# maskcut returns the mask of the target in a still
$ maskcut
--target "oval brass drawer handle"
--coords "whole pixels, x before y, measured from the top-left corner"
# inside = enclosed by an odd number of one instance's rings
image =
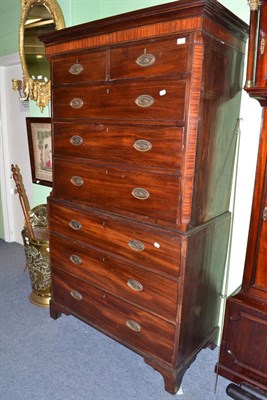
[[[144,290],[143,285],[139,282],[133,279],[129,279],[127,282],[128,287],[135,291],[140,292]]]
[[[145,200],[149,198],[150,196],[150,194],[146,189],[142,188],[134,188],[131,193],[134,197],[140,200]]]
[[[140,252],[144,250],[145,248],[144,244],[140,241],[135,239],[133,239],[128,242],[129,247],[133,250],[138,251]]]
[[[130,329],[136,332],[141,332],[141,327],[136,321],[132,320],[127,320],[126,322],[126,326]]]
[[[71,291],[70,293],[73,298],[78,301],[81,301],[83,296],[82,295],[82,294],[75,290],[71,290]]]
[[[76,265],[80,265],[82,263],[82,259],[78,256],[74,254],[70,256],[70,261]]]
[[[148,95],[141,95],[136,98],[135,102],[139,107],[146,108],[151,106],[154,102],[154,98],[152,96]]]
[[[83,105],[83,100],[79,98],[75,98],[71,100],[69,104],[70,104],[70,106],[74,109],[80,109]]]
[[[76,230],[80,230],[82,228],[82,224],[75,220],[71,220],[69,223],[69,225],[72,229]]]
[[[152,149],[152,145],[149,141],[142,139],[138,139],[140,140],[136,140],[136,141],[133,145],[134,149],[141,152],[147,152],[151,150]]]
[[[70,140],[70,143],[75,146],[80,146],[83,142],[83,138],[81,136],[77,135],[73,135]]]
[[[81,177],[77,176],[73,176],[70,180],[73,185],[78,186],[82,186],[84,183],[83,179]]]
[[[77,63],[74,64],[70,67],[68,71],[73,75],[79,75],[83,70],[83,66],[81,64]]]
[[[144,53],[137,58],[135,62],[140,66],[142,67],[146,67],[150,66],[154,64],[156,60],[155,56],[152,54],[148,54]]]

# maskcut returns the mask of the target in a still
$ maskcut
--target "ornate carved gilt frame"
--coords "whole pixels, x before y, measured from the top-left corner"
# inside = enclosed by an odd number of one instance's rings
[[[39,82],[38,80],[34,80],[30,77],[25,58],[24,47],[24,34],[25,24],[30,10],[35,4],[40,3],[47,7],[52,16],[56,26],[56,29],[63,29],[65,26],[64,18],[61,9],[56,0],[21,0],[21,18],[20,22],[18,40],[19,52],[23,73],[23,82],[13,79],[13,90],[19,90],[23,89],[25,97],[33,100],[37,102],[38,107],[43,111],[44,107],[48,104],[51,95],[50,88],[50,80],[47,82]]]

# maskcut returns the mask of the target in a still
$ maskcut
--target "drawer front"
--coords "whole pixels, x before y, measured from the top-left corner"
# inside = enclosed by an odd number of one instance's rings
[[[98,119],[146,120],[150,121],[157,120],[175,120],[184,121],[185,80],[168,79],[170,80],[149,80],[140,82],[109,84],[97,86],[92,86],[58,87],[53,90],[53,118],[79,118]]]
[[[106,50],[100,50],[96,52],[90,52],[68,56],[52,58],[52,84],[56,85],[68,83],[77,83],[97,81],[102,81],[106,80]]]
[[[174,37],[167,40],[150,40],[134,45],[132,44],[111,48],[110,55],[110,78],[113,79],[130,78],[150,76],[174,74],[183,74],[187,72],[188,44],[188,37],[180,38]]]
[[[94,212],[90,213],[77,209],[63,207],[49,200],[49,224],[50,230],[97,248],[105,252],[114,254],[138,265],[143,266],[153,271],[178,277],[180,272],[181,252],[181,241],[179,235],[167,232],[162,230],[149,227],[145,225],[124,219],[116,218],[110,215]]]
[[[121,214],[129,214],[168,221],[176,224],[179,195],[179,177],[176,175],[167,175],[120,169],[112,167],[96,166],[72,163],[55,159],[54,162],[54,193],[55,197],[110,211],[115,211]]]
[[[60,123],[54,123],[54,152],[55,156],[67,156],[84,158],[88,158],[94,160],[103,160],[108,158],[109,161],[126,164],[141,165],[152,167],[181,169],[181,161],[184,129],[176,127],[141,126],[120,126],[97,124],[82,124]]]
[[[55,269],[52,274],[52,284],[53,300],[64,305],[77,315],[86,321],[100,327],[106,332],[113,335],[121,341],[133,346],[138,350],[153,355],[167,362],[171,362],[173,351],[173,346],[175,335],[175,325],[156,317],[145,311],[92,286],[60,270]]]
[[[94,250],[79,243],[63,239],[51,234],[50,237],[50,257],[52,268],[58,267],[111,293],[123,298],[160,315],[167,319],[175,320],[176,316],[176,308],[178,297],[178,282],[163,277],[144,269],[133,266],[107,255]]]

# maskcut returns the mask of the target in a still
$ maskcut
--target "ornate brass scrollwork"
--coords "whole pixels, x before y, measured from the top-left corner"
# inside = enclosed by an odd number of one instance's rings
[[[248,4],[250,8],[251,11],[257,11],[261,4],[261,1],[259,0],[248,0]]]

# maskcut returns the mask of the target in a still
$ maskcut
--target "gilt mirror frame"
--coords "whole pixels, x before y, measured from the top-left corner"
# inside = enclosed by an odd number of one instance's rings
[[[46,82],[42,82],[37,80],[32,79],[29,72],[26,61],[25,52],[25,25],[28,17],[31,10],[34,6],[36,4],[40,5],[41,4],[45,6],[48,10],[53,18],[56,30],[65,28],[65,24],[64,17],[62,13],[61,9],[56,0],[21,0],[21,17],[19,29],[18,41],[19,49],[19,54],[21,62],[23,74],[23,87],[25,95],[30,99],[36,101],[38,107],[43,111],[44,107],[46,107],[51,97],[51,92],[50,88],[51,84],[50,79]]]

